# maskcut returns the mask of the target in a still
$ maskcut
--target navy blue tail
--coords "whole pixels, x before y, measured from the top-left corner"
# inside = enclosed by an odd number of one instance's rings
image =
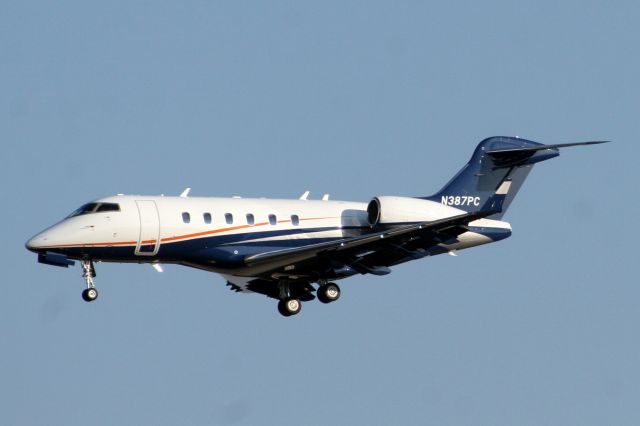
[[[524,139],[500,136],[487,138],[477,146],[470,160],[438,193],[424,198],[461,209],[470,212],[482,212],[486,213],[495,212],[489,217],[498,219],[502,217],[511,203],[535,163],[559,156],[559,147],[575,144],[555,145],[546,145]]]

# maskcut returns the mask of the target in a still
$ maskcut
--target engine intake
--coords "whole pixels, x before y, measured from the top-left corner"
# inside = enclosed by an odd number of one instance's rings
[[[377,197],[371,200],[368,205],[367,208],[368,221],[370,226],[374,226],[379,223],[380,215],[380,203]]]

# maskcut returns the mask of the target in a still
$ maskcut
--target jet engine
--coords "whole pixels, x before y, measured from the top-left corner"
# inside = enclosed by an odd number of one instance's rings
[[[405,223],[426,222],[432,221],[465,213],[464,211],[433,201],[409,197],[385,196],[380,196],[372,199],[369,203],[367,208],[368,220],[370,226]]]

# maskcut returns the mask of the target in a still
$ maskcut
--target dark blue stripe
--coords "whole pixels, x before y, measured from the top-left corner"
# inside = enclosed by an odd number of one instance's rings
[[[301,234],[337,230],[354,230],[359,229],[368,230],[370,227],[337,227],[332,227],[302,228],[297,228],[285,230],[261,231],[242,233],[238,233],[223,235],[209,235],[196,238],[199,239],[205,239],[210,241],[214,239],[216,245],[236,243],[249,240]],[[174,245],[178,243],[184,242],[184,240],[180,240],[161,243],[164,246]]]

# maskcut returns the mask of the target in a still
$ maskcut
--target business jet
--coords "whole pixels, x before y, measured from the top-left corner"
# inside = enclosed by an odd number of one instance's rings
[[[119,262],[148,263],[161,272],[163,264],[177,264],[222,274],[233,292],[259,293],[277,300],[279,312],[286,317],[301,312],[302,303],[316,299],[325,304],[339,300],[342,291],[335,281],[357,274],[387,275],[391,267],[409,261],[446,253],[453,254],[460,250],[502,240],[511,235],[511,225],[501,219],[535,163],[558,157],[560,148],[603,143],[599,141],[546,145],[521,138],[497,136],[484,139],[476,148],[469,162],[435,195],[422,197],[377,196],[367,203],[328,200],[328,194],[320,200],[308,200],[308,191],[296,200],[190,197],[188,188],[179,197],[163,196],[119,195],[95,200],[80,207],[63,220],[33,237],[26,244],[27,249],[38,254],[38,262],[66,268],[80,261],[86,288],[81,295],[88,303],[97,299],[94,262]]]

